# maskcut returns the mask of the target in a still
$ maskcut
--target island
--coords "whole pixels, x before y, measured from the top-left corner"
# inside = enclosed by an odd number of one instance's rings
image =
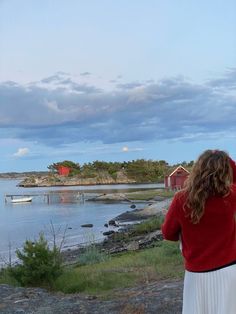
[[[86,163],[82,165],[71,161],[66,160],[61,162],[54,163],[48,166],[48,172],[30,173],[24,177],[24,178],[18,185],[22,187],[37,187],[60,186],[70,186],[93,185],[116,184],[129,184],[152,183],[163,183],[166,174],[171,172],[181,164],[169,165],[165,160],[152,160],[138,159],[126,162],[115,162],[95,161],[91,163]],[[193,163],[192,161],[188,163],[186,162],[181,163],[186,169],[190,169]]]

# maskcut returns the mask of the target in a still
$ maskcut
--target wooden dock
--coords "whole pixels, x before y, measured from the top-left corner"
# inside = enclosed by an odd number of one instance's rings
[[[9,199],[11,200],[15,198],[30,197],[34,198],[35,197],[39,197],[44,198],[42,199],[48,203],[48,204],[51,203],[51,197],[55,195],[59,194],[56,190],[55,192],[43,193],[37,193],[13,194],[6,194],[4,195],[5,201],[6,204]],[[76,192],[79,202],[85,203],[85,196],[83,192],[78,192],[77,194]],[[62,200],[63,198],[63,193],[59,193],[61,194],[60,196]]]

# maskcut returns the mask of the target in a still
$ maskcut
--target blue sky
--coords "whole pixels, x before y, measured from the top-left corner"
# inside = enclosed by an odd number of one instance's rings
[[[17,171],[46,170],[50,163],[67,159],[81,163],[95,160],[120,161],[139,158],[152,159],[164,159],[170,163],[193,160],[206,148],[218,148],[226,150],[236,159],[236,2],[232,0],[219,1],[167,0],[123,0],[117,1],[99,0],[59,0],[55,1],[45,0],[38,1],[28,0],[0,0],[0,143],[1,147],[0,164],[0,172]]]

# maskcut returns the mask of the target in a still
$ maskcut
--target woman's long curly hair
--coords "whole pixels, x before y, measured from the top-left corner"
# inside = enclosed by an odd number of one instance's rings
[[[205,203],[208,198],[212,196],[219,196],[223,197],[229,194],[232,181],[232,171],[228,154],[226,152],[217,150],[215,151],[211,150],[207,150],[201,154],[198,159],[195,163],[191,172],[185,183],[185,187],[184,190],[187,196],[186,201],[184,207],[186,210],[186,206],[190,210],[188,214],[192,223],[194,224],[198,224],[204,213]]]

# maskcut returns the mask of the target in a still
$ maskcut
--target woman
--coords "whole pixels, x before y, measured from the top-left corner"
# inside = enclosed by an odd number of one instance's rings
[[[218,151],[206,150],[199,158],[194,165],[193,169],[188,178],[184,189],[176,194],[171,204],[162,227],[163,236],[166,240],[177,241],[181,238],[182,246],[182,252],[185,263],[185,272],[183,302],[183,314],[236,314],[236,223],[235,219],[236,209],[236,186],[232,183],[236,181],[236,165],[224,151]]]

